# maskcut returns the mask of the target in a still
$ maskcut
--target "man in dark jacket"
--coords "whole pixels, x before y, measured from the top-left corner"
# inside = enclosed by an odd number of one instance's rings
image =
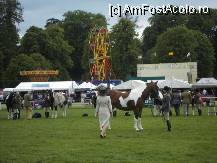
[[[180,114],[180,108],[181,100],[181,96],[178,90],[174,90],[172,94],[172,98],[171,102],[174,107],[176,115],[177,116],[181,115]]]
[[[166,86],[165,86],[163,90],[164,94],[162,102],[162,111],[164,118],[166,121],[167,127],[169,132],[170,130],[171,132],[171,124],[169,118],[169,114],[171,106],[170,101],[171,103],[171,98],[170,89],[171,91],[170,87]]]

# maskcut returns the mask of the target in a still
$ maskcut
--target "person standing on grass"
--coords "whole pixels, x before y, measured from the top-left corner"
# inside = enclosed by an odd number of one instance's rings
[[[174,92],[172,94],[172,105],[173,105],[175,110],[176,116],[179,116],[180,114],[180,110],[181,98],[180,94],[178,90],[174,90]]]
[[[161,108],[163,116],[165,121],[166,121],[168,131],[171,131],[171,125],[170,120],[169,116],[170,117],[169,113],[171,108],[171,103],[170,105],[171,100],[170,89],[171,91],[170,87],[166,86],[165,86],[163,90],[164,96],[163,94],[162,106],[162,110]]]
[[[196,90],[195,99],[196,108],[198,111],[198,115],[201,116],[202,114],[202,110],[203,102],[201,98],[202,95],[201,94],[199,90]]]
[[[96,103],[97,97],[95,92],[92,96],[91,100],[92,102],[93,107],[96,108]]]
[[[30,120],[31,118],[32,120],[32,103],[31,105],[32,97],[31,92],[29,92],[25,94],[24,97],[24,107],[26,111],[26,119]]]
[[[46,96],[45,94],[44,102],[45,114],[45,118],[48,118],[49,117],[50,103],[50,98],[48,94]]]
[[[192,101],[192,97],[190,91],[189,90],[185,90],[182,94],[183,102],[184,110],[184,114],[185,116],[189,116],[189,107]]]
[[[99,94],[97,97],[96,104],[96,116],[99,118],[100,128],[101,129],[100,138],[104,138],[106,136],[106,132],[109,126],[109,120],[112,115],[112,108],[110,96],[106,96],[107,90],[108,89],[104,86],[102,86],[98,88]]]
[[[15,96],[14,97],[14,104],[15,112],[17,113],[16,116],[17,119],[20,119],[21,110],[22,106],[22,98],[19,93],[20,92],[16,92]]]

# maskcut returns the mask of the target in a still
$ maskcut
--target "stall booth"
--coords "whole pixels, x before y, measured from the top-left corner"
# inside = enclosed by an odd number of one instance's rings
[[[202,98],[207,102],[208,106],[207,105],[208,111],[208,115],[211,115],[212,114],[216,116],[217,114],[216,104],[217,96],[217,80],[214,78],[202,78],[196,83],[191,86],[195,89],[205,90],[206,93],[207,91],[207,95],[203,95],[203,97]]]
[[[67,93],[69,95],[74,94],[75,90],[78,86],[76,82],[74,81],[55,81],[53,82],[21,82],[18,86],[13,89],[14,92],[20,92],[21,96],[23,96],[26,92],[31,91],[33,92],[34,105],[41,105],[42,102],[44,98],[44,95],[49,91],[59,91]]]
[[[94,93],[95,93],[94,89],[95,91],[96,86],[90,82],[82,82],[75,90],[76,97],[76,101],[78,102],[91,104],[91,100]]]

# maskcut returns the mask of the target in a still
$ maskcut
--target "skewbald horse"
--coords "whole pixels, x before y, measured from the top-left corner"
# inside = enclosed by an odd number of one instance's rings
[[[162,95],[157,85],[157,82],[152,82],[148,83],[145,85],[140,86],[128,92],[123,92],[115,90],[110,90],[108,91],[108,95],[110,96],[113,108],[117,108],[121,110],[132,110],[134,113],[134,127],[136,130],[137,131],[143,130],[143,128],[141,122],[142,109],[144,106],[144,102],[149,96],[153,98],[161,97],[162,99]]]
[[[60,92],[56,92],[52,93],[52,91],[49,91],[49,96],[50,104],[49,102],[52,111],[51,114],[52,118],[57,118],[58,114],[58,108],[64,109],[63,110],[63,117],[66,117],[67,103],[65,96]]]

